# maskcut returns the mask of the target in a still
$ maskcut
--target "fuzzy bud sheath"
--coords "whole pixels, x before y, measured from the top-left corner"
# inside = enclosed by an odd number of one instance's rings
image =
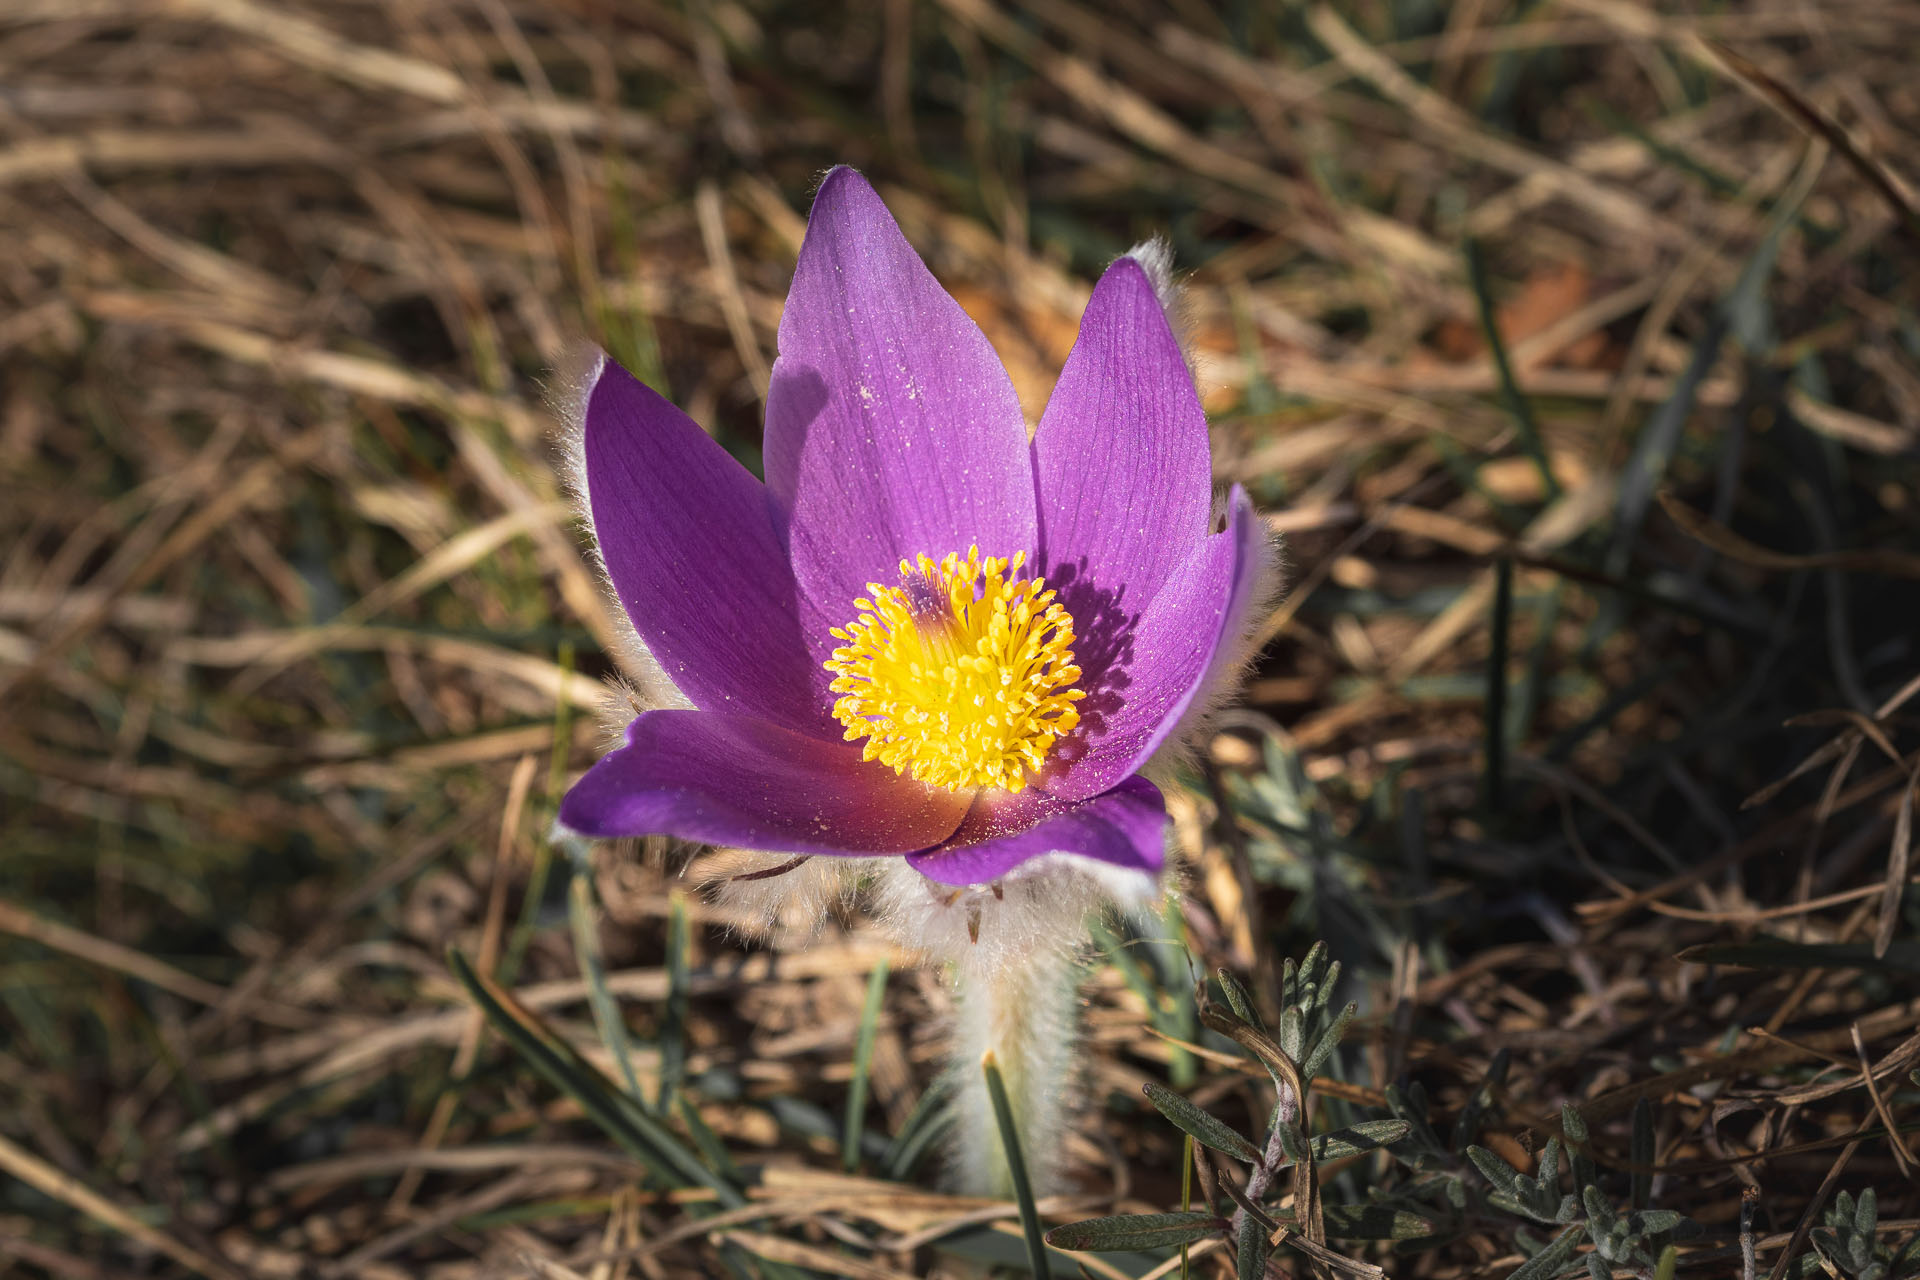
[[[738,880],[741,871],[779,864],[771,856],[731,853],[708,873],[723,870],[728,878],[712,882],[716,899],[739,920],[762,919],[771,930],[789,929],[802,918],[822,919],[833,903],[860,900],[893,943],[940,967],[955,997],[956,1015],[949,1037],[949,1185],[963,1194],[1010,1196],[1008,1167],[980,1062],[991,1051],[999,1064],[1033,1187],[1042,1196],[1062,1190],[1066,1141],[1079,1100],[1079,984],[1086,971],[1089,919],[1098,913],[1147,911],[1161,892],[1155,878],[1060,854],[1035,859],[997,884],[957,890],[932,882],[895,859],[812,859],[785,875],[762,880]]]

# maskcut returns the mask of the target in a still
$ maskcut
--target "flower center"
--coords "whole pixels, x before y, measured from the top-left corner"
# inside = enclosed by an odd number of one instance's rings
[[[846,727],[846,741],[866,740],[862,755],[924,782],[955,790],[992,786],[1019,792],[1055,742],[1076,727],[1082,691],[1070,687],[1082,675],[1072,656],[1073,621],[1040,577],[1014,580],[1026,556],[981,559],[978,546],[936,562],[924,555],[900,563],[900,586],[868,584],[869,597],[854,600],[860,618],[830,633],[843,643],[823,666],[835,674],[833,716]]]

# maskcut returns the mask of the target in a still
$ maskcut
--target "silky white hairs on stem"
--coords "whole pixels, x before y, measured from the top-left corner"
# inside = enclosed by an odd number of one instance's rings
[[[1010,1194],[1006,1162],[980,1063],[989,1050],[999,1063],[1033,1186],[1040,1196],[1059,1191],[1076,1092],[1071,1087],[1079,1062],[1078,984],[1087,959],[1089,918],[1105,910],[1141,911],[1159,895],[1156,878],[1072,855],[1049,854],[1025,863],[992,886],[947,887],[929,880],[900,860],[877,860],[869,892],[880,924],[897,943],[948,965],[957,1005],[950,1045],[953,1133],[950,1155],[951,1182],[964,1194]]]
[[[1074,1119],[1071,1084],[1079,1064],[1078,989],[1089,947],[1087,921],[1102,911],[1145,914],[1162,894],[1158,878],[1061,852],[1032,859],[991,885],[948,886],[929,880],[899,857],[794,859],[786,855],[720,849],[697,864],[702,887],[743,932],[802,943],[841,907],[864,900],[881,932],[906,952],[946,967],[957,1009],[950,1037],[950,1106],[955,1118],[949,1161],[954,1188],[970,1194],[1011,1194],[999,1133],[980,1067],[982,1056],[992,1050],[999,1062],[1034,1187],[1042,1196],[1060,1189],[1066,1137]]]

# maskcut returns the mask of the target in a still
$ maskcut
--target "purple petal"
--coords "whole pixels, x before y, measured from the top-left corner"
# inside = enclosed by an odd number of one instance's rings
[[[870,581],[895,582],[900,559],[967,551],[975,543],[988,556],[1037,551],[1032,480],[1024,419],[1007,373],[985,337],[927,270],[871,187],[857,172],[843,167],[829,173],[815,199],[778,335],[779,350],[768,398],[765,450],[767,484],[789,513],[788,537],[795,578],[819,615],[807,638],[824,654],[835,642],[823,630],[854,617],[853,603]]]
[[[1206,534],[1212,495],[1208,427],[1193,380],[1151,280],[1137,261],[1123,257],[1110,267],[1096,286],[1081,322],[1079,334],[1032,441],[1043,559],[1050,585],[1060,589],[1064,600],[1089,588],[1124,600],[1119,604],[1136,612],[1148,606],[1168,575]]]
[[[1166,584],[1134,624],[1116,631],[1119,640],[1105,642],[1118,648],[1103,687],[1094,687],[1080,704],[1082,726],[1056,748],[1059,763],[1042,783],[1048,791],[1066,798],[1083,799],[1106,791],[1140,768],[1176,725],[1211,675],[1217,675],[1216,654],[1252,602],[1265,533],[1244,492],[1236,485],[1231,496],[1228,529],[1203,540],[1168,578]]]
[[[1158,787],[1135,775],[1090,800],[1068,801],[1030,788],[1017,794],[983,793],[956,833],[939,847],[908,856],[908,863],[928,878],[949,885],[986,884],[1032,858],[1057,852],[1081,855],[1127,869],[1156,873],[1164,863],[1164,831],[1168,816]]]
[[[880,765],[861,762],[857,748],[818,740],[745,715],[669,709],[642,714],[627,728],[627,744],[599,761],[564,797],[558,817],[562,825],[583,835],[606,838],[659,834],[750,849],[808,854],[900,854],[937,844],[957,829],[970,798],[899,777]]]
[[[744,712],[838,739],[814,678],[816,663],[801,638],[794,583],[777,528],[775,509],[764,487],[691,419],[607,358],[585,403],[584,453],[594,533],[619,599],[668,678],[697,706],[707,710]]]

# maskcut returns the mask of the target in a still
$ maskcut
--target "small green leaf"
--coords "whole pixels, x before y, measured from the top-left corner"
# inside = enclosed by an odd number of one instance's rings
[[[1304,1015],[1298,1004],[1283,1009],[1276,1038],[1282,1050],[1297,1063],[1303,1055],[1303,1043],[1305,1035]]]
[[[1237,1264],[1237,1280],[1264,1280],[1267,1259],[1271,1252],[1271,1244],[1265,1228],[1251,1213],[1243,1215],[1238,1237]]]
[[[1455,1150],[1465,1147],[1478,1135],[1484,1118],[1492,1103],[1494,1090],[1504,1085],[1511,1062],[1511,1052],[1503,1047],[1494,1054],[1482,1083],[1469,1098],[1458,1116],[1453,1130],[1451,1144]]]
[[[1248,1164],[1260,1164],[1262,1159],[1260,1149],[1218,1119],[1200,1108],[1184,1097],[1156,1083],[1150,1082],[1142,1086],[1145,1096],[1160,1113],[1182,1130],[1207,1147]]]
[[[1526,1181],[1520,1172],[1499,1155],[1483,1147],[1472,1145],[1465,1150],[1468,1158],[1495,1187],[1511,1195],[1522,1196],[1526,1190]]]
[[[717,1174],[692,1153],[635,1098],[618,1089],[594,1066],[563,1040],[552,1035],[541,1023],[486,977],[477,973],[459,951],[447,954],[450,969],[488,1021],[547,1081],[579,1102],[586,1114],[634,1157],[676,1186],[701,1185],[709,1187],[724,1206],[737,1209],[746,1203],[738,1187]]]
[[[664,1113],[671,1108],[673,1096],[684,1079],[687,1055],[686,1031],[690,1020],[689,984],[690,924],[684,896],[676,892],[670,896],[666,951],[668,990],[660,1036],[661,1067],[656,1109]]]
[[[1583,1189],[1583,1198],[1588,1218],[1596,1233],[1596,1244],[1599,1244],[1598,1234],[1604,1232],[1612,1232],[1618,1219],[1618,1215],[1597,1187],[1589,1185]]]
[[[1204,1211],[1189,1211],[1152,1214],[1118,1215],[1094,1218],[1053,1228],[1044,1234],[1047,1245],[1063,1250],[1107,1252],[1153,1249],[1193,1243],[1226,1230],[1230,1224],[1228,1220]]]
[[[1261,1020],[1256,1010],[1249,992],[1228,969],[1222,968],[1217,971],[1218,981],[1230,1007],[1241,1019],[1257,1029],[1264,1030]]]
[[[1340,1239],[1401,1240],[1424,1238],[1437,1234],[1436,1224],[1417,1209],[1389,1202],[1324,1206],[1323,1213],[1327,1236]]]
[[[1316,1136],[1311,1143],[1316,1162],[1342,1159],[1365,1152],[1389,1146],[1406,1138],[1413,1127],[1405,1120],[1380,1120],[1364,1122]]]
[[[1308,1157],[1308,1146],[1304,1131],[1294,1124],[1280,1124],[1277,1129],[1283,1150],[1289,1160],[1296,1164],[1305,1163]]]
[[[1706,944],[1685,949],[1676,958],[1686,963],[1731,965],[1752,968],[1804,969],[1809,968],[1851,968],[1891,974],[1920,974],[1920,942],[1904,941],[1894,943],[1882,955],[1876,956],[1870,943],[1798,943],[1765,935],[1758,935],[1746,943]]]
[[[918,1099],[890,1145],[884,1160],[887,1176],[896,1181],[906,1180],[928,1148],[951,1127],[952,1115],[947,1103],[949,1090],[944,1077],[936,1077]]]
[[[1509,1275],[1506,1280],[1547,1280],[1562,1273],[1577,1249],[1582,1232],[1580,1227],[1572,1227],[1560,1234],[1540,1252]]]
[[[700,1115],[696,1106],[684,1091],[675,1096],[676,1109],[687,1129],[689,1135],[702,1158],[724,1178],[737,1185],[743,1183],[745,1179],[720,1140]]]
[[[1357,1004],[1350,1002],[1343,1008],[1320,1038],[1301,1065],[1302,1079],[1310,1082],[1337,1048],[1347,1027],[1357,1013]]]
[[[1650,1236],[1674,1230],[1685,1220],[1684,1215],[1672,1210],[1642,1210],[1629,1215],[1628,1221],[1630,1233],[1636,1236]]]
[[[597,1027],[632,1096],[637,1099],[642,1097],[632,1060],[626,1025],[617,1005],[607,988],[605,968],[600,953],[591,879],[585,864],[576,864],[569,887],[569,916],[575,944],[576,961],[587,984],[589,1005]]]

